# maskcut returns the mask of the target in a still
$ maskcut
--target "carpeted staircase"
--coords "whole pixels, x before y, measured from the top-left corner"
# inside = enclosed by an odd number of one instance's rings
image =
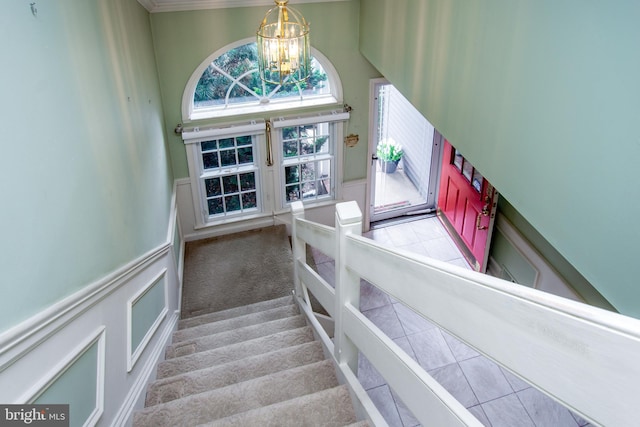
[[[186,426],[293,426],[367,426],[367,422],[357,422],[347,387],[338,385],[333,364],[324,358],[321,344],[315,340],[312,331],[294,303],[292,297],[288,296],[207,314],[182,320],[173,336],[173,343],[166,349],[166,359],[157,366],[157,380],[148,386],[145,408],[134,414],[133,427]]]

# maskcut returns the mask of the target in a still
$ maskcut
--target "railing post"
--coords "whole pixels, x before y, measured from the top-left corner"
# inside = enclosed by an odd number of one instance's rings
[[[291,204],[292,223],[291,224],[292,246],[294,266],[294,292],[296,297],[305,299],[308,304],[308,298],[307,293],[303,291],[299,276],[298,259],[306,260],[306,245],[304,241],[298,238],[297,231],[297,226],[296,219],[304,219],[304,204],[300,201],[296,201]]]
[[[345,260],[346,260],[345,246],[346,236],[350,234],[361,235],[362,227],[362,214],[356,202],[351,201],[342,203],[336,204],[336,220],[335,224],[336,234],[335,271],[336,269],[335,291],[336,297],[335,320],[335,356],[339,363],[346,363],[355,374],[357,374],[358,360],[358,350],[344,333],[343,314],[346,304],[350,304],[359,309],[360,287],[360,278],[347,268]]]

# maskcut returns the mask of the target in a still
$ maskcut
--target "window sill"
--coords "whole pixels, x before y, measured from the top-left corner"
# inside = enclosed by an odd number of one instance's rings
[[[202,230],[228,225],[233,225],[245,222],[249,222],[268,218],[272,218],[273,215],[270,213],[266,213],[262,212],[248,215],[228,217],[221,218],[218,220],[208,222],[204,224],[198,224],[194,226],[194,230]]]
[[[239,107],[233,106],[227,108],[203,109],[199,111],[192,111],[186,121],[190,122],[208,119],[213,119],[254,114],[258,115],[266,113],[281,111],[282,112],[304,108],[339,104],[339,102],[334,96],[326,95],[315,98],[311,98],[300,101],[292,101],[282,102],[274,101],[270,103]]]

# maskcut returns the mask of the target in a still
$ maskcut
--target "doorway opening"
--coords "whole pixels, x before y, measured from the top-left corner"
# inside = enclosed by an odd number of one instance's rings
[[[385,80],[373,80],[372,85],[372,116],[371,161],[369,218],[372,225],[381,221],[405,217],[435,213],[441,153],[441,137],[424,116],[392,85]],[[402,157],[393,164],[384,163],[377,149],[380,143],[391,141],[400,146],[402,151]]]

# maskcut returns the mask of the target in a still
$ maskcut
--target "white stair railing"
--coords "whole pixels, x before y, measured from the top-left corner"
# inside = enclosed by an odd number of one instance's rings
[[[302,202],[292,204],[292,221],[297,296],[306,313],[310,313],[307,289],[315,296],[335,321],[335,344],[331,347],[336,360],[350,381],[356,381],[358,352],[362,352],[423,425],[450,426],[482,426],[479,422],[437,382],[364,316],[358,310],[361,277],[474,348],[594,424],[605,426],[637,426],[636,408],[640,401],[640,320],[610,312],[418,255],[391,249],[361,236],[362,216],[355,201],[336,205],[336,227],[332,228],[305,220]],[[306,243],[335,259],[336,271],[335,290],[307,264],[304,249]]]

